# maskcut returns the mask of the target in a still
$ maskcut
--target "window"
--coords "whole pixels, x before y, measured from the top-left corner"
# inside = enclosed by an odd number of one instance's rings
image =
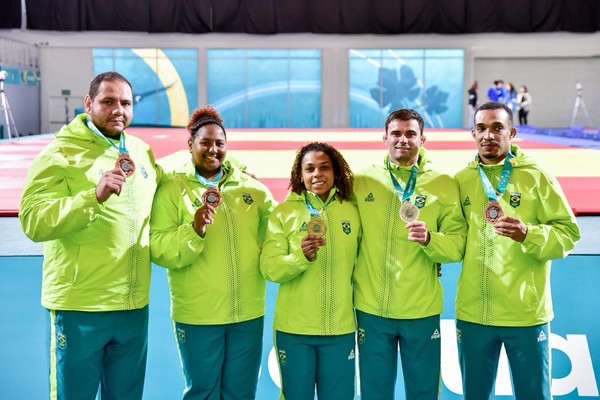
[[[134,114],[133,125],[178,126],[186,126],[190,115],[191,111],[197,107],[198,99],[198,53],[196,49],[164,49],[148,48],[138,49],[116,48],[99,48],[93,50],[94,64],[94,74],[112,70],[120,73],[130,81],[133,87],[134,107]]]
[[[464,49],[351,49],[349,53],[349,126],[360,128],[383,126],[386,117],[392,111],[401,108],[413,108],[422,115],[426,126],[439,128],[446,127],[460,128],[462,124]]]
[[[321,51],[311,49],[208,49],[207,54],[207,92],[208,102],[217,108],[223,117],[226,126],[234,128],[302,128],[321,127]]]

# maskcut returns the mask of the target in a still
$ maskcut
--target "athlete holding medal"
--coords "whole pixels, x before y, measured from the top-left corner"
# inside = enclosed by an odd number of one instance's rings
[[[354,200],[358,207],[363,228],[363,237],[354,276],[354,300],[357,313],[361,391],[363,398],[394,399],[399,345],[402,361],[407,400],[438,400],[440,391],[440,362],[441,358],[440,319],[443,304],[441,284],[438,275],[438,264],[460,261],[463,255],[466,228],[459,204],[458,188],[452,177],[437,172],[432,169],[424,147],[425,140],[423,119],[415,110],[401,109],[393,112],[387,117],[383,139],[388,151],[382,162],[376,163],[356,175],[354,189]]]
[[[131,83],[119,73],[111,71],[99,74],[92,80],[84,102],[85,110],[57,132],[53,140],[32,162],[23,194],[19,215],[24,231],[32,240],[45,242],[42,293],[42,304],[50,313],[50,389],[52,398],[95,398],[98,391],[101,398],[138,400],[142,399],[148,342],[148,308],[151,270],[149,242],[150,213],[155,190],[165,176],[156,164],[150,146],[125,132],[133,117],[133,97]]]
[[[456,303],[457,334],[465,400],[492,398],[501,347],[506,347],[516,399],[551,399],[551,375],[550,366],[549,323],[553,316],[550,288],[551,260],[564,257],[572,250],[580,235],[576,220],[557,181],[544,171],[515,144],[510,143],[517,133],[511,109],[500,102],[487,102],[476,111],[471,134],[477,145],[478,155],[455,176],[460,192],[460,203],[468,225],[466,250],[458,283]]]
[[[241,171],[237,165],[226,159],[227,139],[222,119],[215,108],[207,106],[194,110],[187,127],[189,134],[188,144],[191,157],[180,173],[160,187],[155,197],[151,223],[151,252],[153,261],[167,269],[171,299],[171,315],[175,326],[177,345],[182,364],[185,382],[184,399],[227,398],[255,398],[262,348],[263,321],[265,310],[266,282],[260,271],[259,258],[269,216],[275,204],[270,192],[262,183]]]
[[[352,174],[347,163],[338,151],[326,143],[312,142],[301,148],[296,155],[290,178],[290,192],[284,202],[278,205],[272,213],[261,256],[261,270],[266,278],[279,284],[274,317],[275,347],[281,373],[281,399],[313,399],[317,390],[317,397],[325,399],[353,399],[355,380],[355,322],[352,298],[352,274],[356,260],[361,233],[360,221],[356,208],[349,200],[352,190]]]

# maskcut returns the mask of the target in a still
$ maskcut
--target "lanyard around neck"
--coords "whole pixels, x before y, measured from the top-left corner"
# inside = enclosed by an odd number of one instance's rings
[[[196,176],[199,182],[204,185],[211,188],[216,188],[218,183],[222,177],[223,175],[223,169],[222,167],[212,180],[207,178],[203,176],[197,171],[196,172]]]
[[[489,179],[485,173],[479,162],[478,163],[478,169],[483,188],[486,195],[489,201],[495,201],[506,191],[511,173],[512,175],[513,165],[511,159],[516,157],[509,151],[504,161],[502,171],[499,180],[497,189],[494,188]],[[479,161],[479,155],[477,155],[475,159]]]
[[[387,165],[390,176],[397,196],[401,199],[401,203],[409,200],[415,189],[418,171],[417,165],[413,165],[410,175],[405,188],[403,189],[399,183],[393,175],[389,159],[387,161]]]
[[[336,196],[336,193],[329,197],[319,212],[310,202],[308,199],[306,192],[304,192],[304,198],[306,207],[312,217],[320,216],[320,211],[324,210],[331,202]]]
[[[91,120],[86,118],[86,125],[93,133],[102,138],[111,146],[117,148],[120,154],[128,154],[126,147],[125,140],[125,136],[124,132],[121,132],[118,146],[116,145],[109,139],[93,124]]]

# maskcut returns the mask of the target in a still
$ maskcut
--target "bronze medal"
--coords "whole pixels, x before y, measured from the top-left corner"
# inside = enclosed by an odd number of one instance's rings
[[[307,230],[309,234],[313,234],[321,236],[324,236],[327,228],[325,221],[319,216],[315,216],[310,219],[307,226]]]
[[[406,201],[404,202],[403,202],[400,208],[400,218],[405,222],[411,222],[417,220],[417,219],[419,215],[419,210],[417,206],[411,202],[410,201]]]
[[[115,166],[123,171],[127,177],[132,176],[135,171],[135,164],[128,154],[129,153],[121,153],[118,158],[116,162]]]
[[[216,207],[221,204],[222,200],[222,197],[219,191],[215,188],[213,188],[209,187],[203,194],[202,196],[202,200],[204,204],[208,204],[214,207]]]
[[[501,207],[497,201],[490,201],[484,212],[485,220],[489,223],[494,224],[498,219],[504,215]]]

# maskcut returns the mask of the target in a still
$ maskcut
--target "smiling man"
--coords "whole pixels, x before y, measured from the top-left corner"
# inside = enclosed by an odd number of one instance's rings
[[[441,286],[438,276],[438,264],[460,261],[463,257],[466,228],[459,204],[458,189],[452,177],[437,172],[432,169],[425,150],[424,120],[415,110],[403,109],[393,112],[387,117],[383,139],[388,151],[382,161],[367,168],[355,176],[354,199],[357,205],[364,231],[354,276],[354,302],[357,312],[359,361],[361,384],[361,399],[394,399],[399,345],[404,375],[406,399],[413,400],[439,399],[440,389],[440,317],[443,303]]]
[[[81,114],[58,132],[53,140],[32,162],[22,197],[19,216],[25,235],[37,242],[44,242],[42,305],[50,311],[50,399],[95,399],[100,385],[102,399],[142,399],[146,362],[150,273],[149,224],[152,201],[158,182],[163,176],[161,169],[156,166],[151,149],[145,142],[124,133],[133,118],[132,89],[126,78],[115,72],[106,72],[94,77],[84,101],[86,113]]]
[[[522,400],[550,399],[551,371],[550,367],[549,322],[553,317],[550,287],[550,267],[552,259],[563,258],[572,250],[580,235],[576,220],[556,179],[546,173],[515,144],[510,143],[517,133],[510,108],[500,102],[487,102],[475,112],[473,135],[479,153],[456,177],[460,192],[460,200],[468,227],[466,251],[458,284],[456,304],[457,336],[465,399],[479,400],[491,398],[497,371],[499,355],[503,343],[508,355],[516,399]]]

